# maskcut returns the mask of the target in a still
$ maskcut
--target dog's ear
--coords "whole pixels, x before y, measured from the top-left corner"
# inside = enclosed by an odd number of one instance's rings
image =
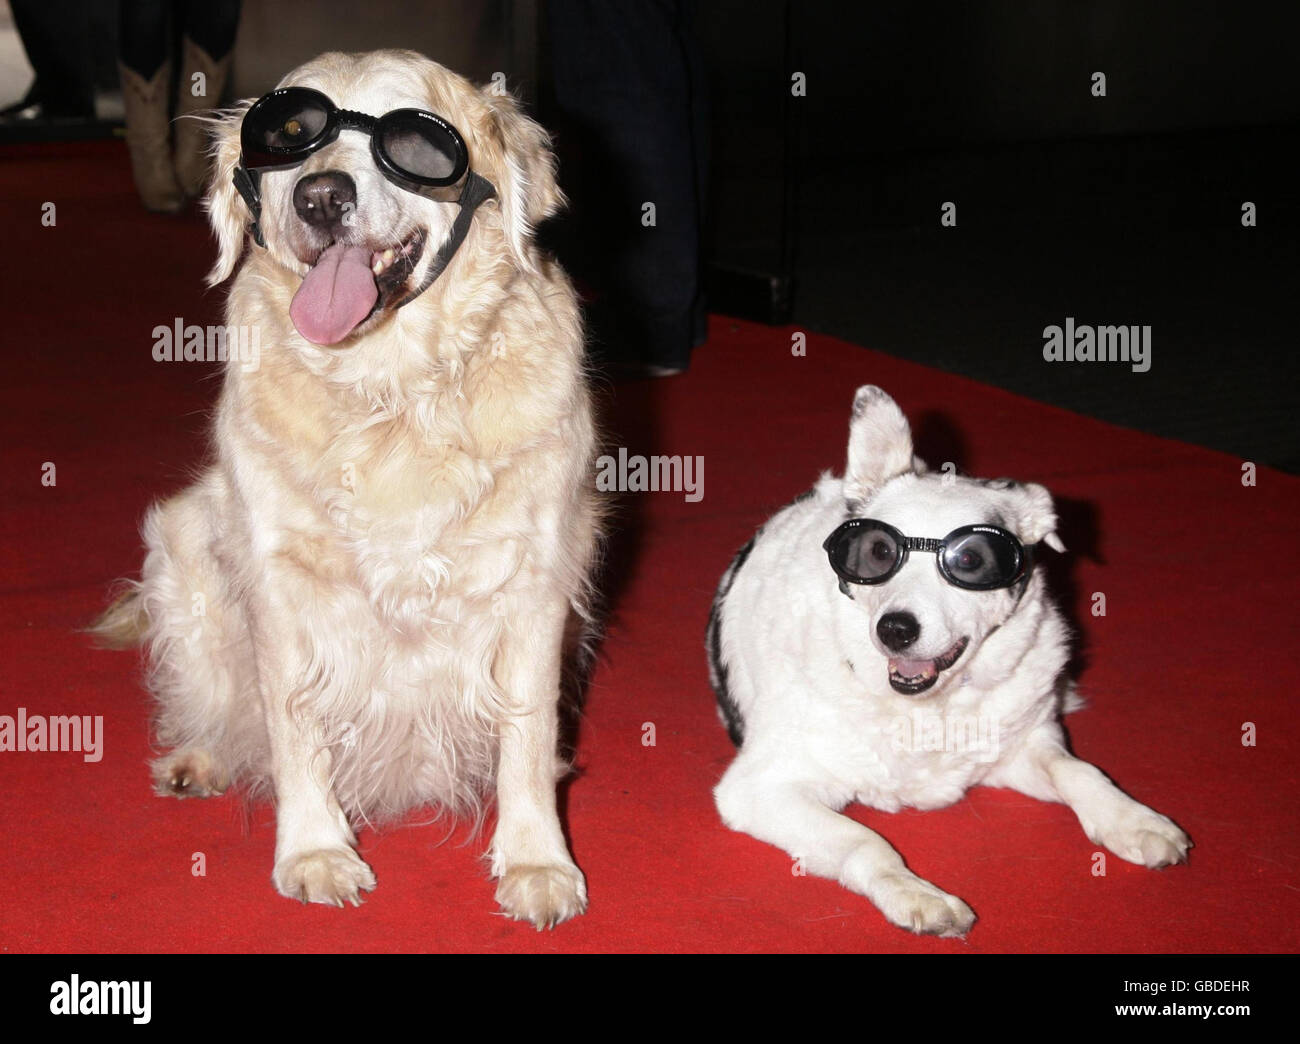
[[[537,226],[564,206],[565,199],[558,186],[556,175],[557,163],[547,131],[524,114],[518,102],[510,95],[487,88],[483,92],[491,113],[490,121],[491,137],[500,154],[498,182],[496,186],[508,248],[520,266],[527,269],[533,267],[527,244]]]
[[[224,111],[208,119],[213,143],[209,151],[213,161],[211,179],[204,203],[218,246],[218,257],[206,280],[210,287],[227,280],[233,272],[243,252],[252,216],[247,206],[234,187],[233,176],[240,160],[240,130],[245,112],[250,105],[246,102],[233,109]]]
[[[865,501],[877,489],[892,478],[915,469],[912,438],[908,422],[894,400],[878,386],[866,385],[857,389],[853,405],[844,488],[847,501]]]
[[[1028,546],[1042,541],[1058,552],[1065,552],[1065,546],[1056,533],[1057,517],[1051,493],[1044,487],[1033,483],[1026,483],[1017,487],[1016,519],[1013,527],[1022,543]]]

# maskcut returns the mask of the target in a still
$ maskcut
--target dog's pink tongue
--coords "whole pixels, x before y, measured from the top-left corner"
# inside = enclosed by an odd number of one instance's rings
[[[298,331],[310,342],[320,345],[332,345],[342,340],[370,313],[378,297],[378,291],[370,265],[371,251],[361,247],[337,244],[327,249],[304,279],[290,306],[290,317]]]
[[[889,661],[889,668],[892,674],[905,679],[913,680],[937,674],[935,660],[910,660],[892,657]]]

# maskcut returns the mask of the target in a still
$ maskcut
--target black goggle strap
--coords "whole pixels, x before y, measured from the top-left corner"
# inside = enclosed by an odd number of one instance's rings
[[[460,211],[454,223],[449,237],[433,260],[420,286],[409,294],[394,307],[402,307],[426,291],[445,269],[467,235],[475,212],[480,205],[497,195],[495,187],[487,180],[471,170],[467,176],[459,203]],[[253,217],[251,229],[255,241],[259,247],[266,248],[266,243],[260,227],[261,200],[259,172],[247,170],[242,164],[236,167],[233,177],[234,186],[247,205]]]
[[[260,174],[256,171],[250,171],[241,164],[236,167],[232,178],[234,186],[247,205],[253,217],[251,229],[255,241],[259,247],[266,248],[266,243],[260,227],[261,202],[260,197]]]
[[[1016,605],[1022,599],[1027,589],[1033,570],[1035,562],[1035,551],[1037,544],[1025,544],[1023,548],[1023,553],[1021,565],[1021,573],[1018,579],[1012,583],[1018,588],[1016,592]]]
[[[459,203],[460,209],[449,236],[432,261],[421,285],[397,303],[394,307],[402,307],[423,293],[444,271],[467,236],[475,212],[482,203],[496,196],[496,191],[491,182],[472,171],[468,174]]]

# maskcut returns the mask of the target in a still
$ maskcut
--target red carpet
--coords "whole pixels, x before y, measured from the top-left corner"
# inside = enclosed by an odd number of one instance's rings
[[[302,907],[272,892],[273,810],[227,798],[181,802],[151,796],[146,700],[135,655],[92,650],[77,629],[100,607],[111,579],[139,569],[138,520],[150,499],[180,485],[201,456],[204,412],[217,390],[211,366],[152,362],[154,325],[218,320],[220,293],[200,289],[213,249],[199,220],[145,216],[132,196],[120,145],[10,150],[0,171],[7,243],[3,472],[0,714],[103,715],[104,758],[89,764],[77,753],[0,752],[0,951],[889,951],[1296,951],[1300,932],[1297,824],[1296,518],[1300,481],[1262,468],[1254,488],[1242,487],[1240,460],[1119,429],[825,337],[809,335],[805,359],[791,356],[791,332],[716,319],[689,375],[616,389],[609,418],[615,447],[704,457],[704,498],[695,504],[674,493],[631,495],[622,508],[610,625],[579,737],[579,774],[565,791],[566,823],[592,896],[589,915],[543,935],[497,916],[477,841],[416,825],[360,838],[380,885],[361,910]],[[1069,811],[1008,792],[980,791],[938,813],[854,813],[890,838],[914,870],[966,900],[981,918],[966,942],[915,938],[890,926],[864,901],[823,880],[794,877],[783,853],[721,827],[709,793],[733,753],[714,712],[701,642],[712,591],[729,558],[764,518],[842,460],[853,388],[868,381],[883,385],[906,410],[932,463],[953,459],[967,472],[1043,481],[1061,498],[1068,555],[1052,575],[1081,633],[1081,689],[1091,705],[1069,720],[1075,748],[1137,797],[1177,820],[1196,841],[1190,864],[1156,874],[1110,858],[1106,877],[1092,876],[1092,846]],[[45,201],[57,204],[55,227],[39,223]],[[1107,615],[1089,614],[1096,591],[1106,593]],[[1257,746],[1242,746],[1245,722],[1255,723]],[[45,462],[56,465],[56,485],[41,485]],[[642,746],[644,724],[654,723],[656,746]],[[1025,365],[1043,365],[1028,344]],[[190,872],[202,852],[206,875]]]

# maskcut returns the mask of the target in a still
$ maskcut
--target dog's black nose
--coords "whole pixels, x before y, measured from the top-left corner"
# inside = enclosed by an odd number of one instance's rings
[[[298,216],[308,224],[336,228],[343,223],[347,214],[354,211],[357,197],[355,181],[342,171],[328,171],[306,176],[299,180],[293,191],[293,203]]]
[[[890,651],[899,652],[915,642],[919,637],[921,628],[919,622],[910,612],[891,612],[882,616],[877,625],[877,632],[882,642]]]

